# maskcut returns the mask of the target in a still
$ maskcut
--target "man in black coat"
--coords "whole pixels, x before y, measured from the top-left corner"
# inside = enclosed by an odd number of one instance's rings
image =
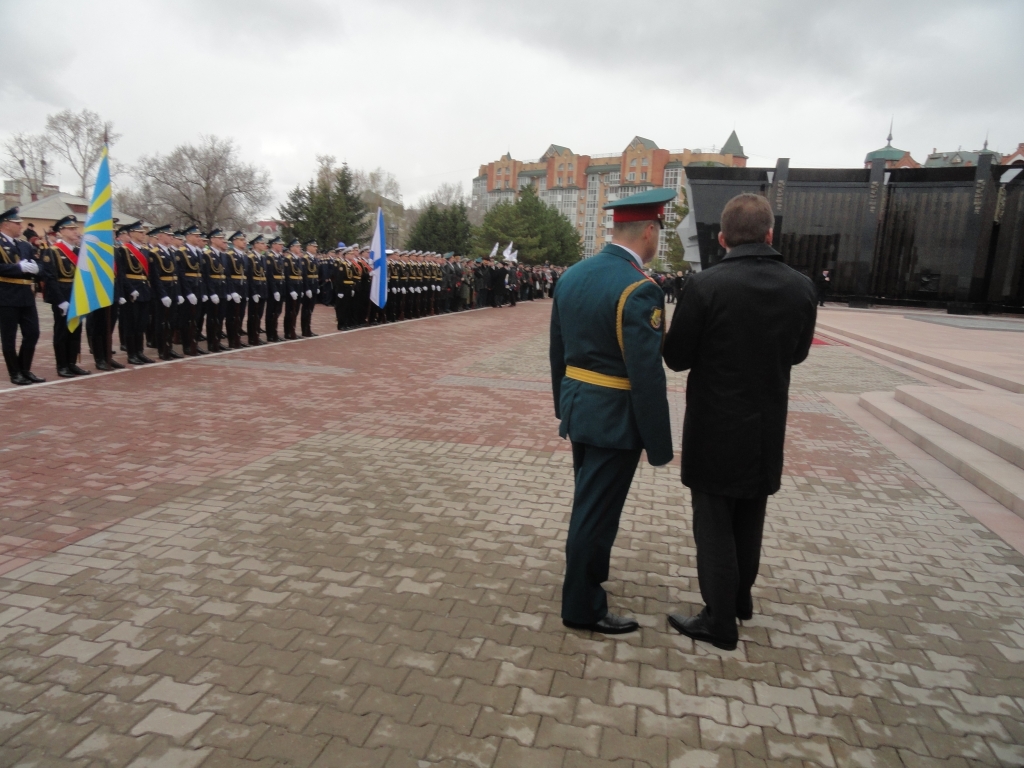
[[[723,211],[719,242],[728,252],[719,263],[687,280],[664,345],[664,361],[673,371],[689,370],[682,444],[682,483],[691,489],[699,587],[706,606],[697,616],[670,615],[669,623],[681,633],[731,651],[738,641],[737,619],[750,619],[753,609],[751,589],[757,576],[767,497],[780,488],[791,367],[807,358],[813,337],[816,315],[816,290],[810,280],[782,263],[780,254],[772,248],[774,217],[768,201],[760,195],[744,194],[730,200]]]
[[[12,384],[25,385],[45,382],[44,378],[36,375],[30,370],[37,341],[39,337],[39,325],[35,299],[35,277],[40,271],[33,246],[21,238],[23,224],[16,207],[0,213],[0,344]],[[20,349],[16,346],[18,330],[23,336]]]

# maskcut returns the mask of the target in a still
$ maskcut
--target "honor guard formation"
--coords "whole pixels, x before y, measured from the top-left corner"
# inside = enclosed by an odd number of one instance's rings
[[[369,299],[372,279],[368,248],[342,243],[323,253],[317,243],[214,229],[204,234],[197,225],[174,231],[170,225],[148,227],[139,221],[115,228],[114,302],[85,316],[84,331],[96,371],[108,371],[126,367],[115,359],[116,349],[126,352],[128,364],[139,366],[155,362],[146,352],[151,348],[162,361],[314,336],[311,323],[316,305],[333,306],[338,331],[476,308],[514,306],[518,301],[550,298],[564,269],[417,251],[387,251],[388,300],[381,309]],[[23,239],[24,224],[16,207],[0,214],[0,332],[5,360],[12,383],[24,386],[45,381],[30,370],[39,333],[35,294],[40,289],[54,316],[53,343],[58,376],[66,378],[91,374],[80,366],[82,324],[69,331],[67,320],[82,234],[80,222],[73,214],[57,221],[47,235]]]

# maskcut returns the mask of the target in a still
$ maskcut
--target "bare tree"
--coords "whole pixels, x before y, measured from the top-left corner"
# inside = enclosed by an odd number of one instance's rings
[[[446,208],[461,202],[468,206],[470,202],[463,189],[462,183],[443,182],[434,191],[422,198],[419,203],[419,208],[425,208],[432,203],[442,208]]]
[[[193,223],[207,230],[217,225],[241,228],[248,225],[264,210],[271,200],[271,181],[269,173],[261,167],[243,162],[239,157],[239,150],[232,140],[205,135],[195,145],[185,144],[179,146],[166,156],[157,155],[142,157],[133,171],[140,188],[120,198],[141,212],[143,204],[150,213],[145,217],[152,221],[169,222],[178,225]]]
[[[19,133],[12,136],[3,146],[3,155],[0,159],[0,172],[24,183],[32,195],[39,195],[52,172],[52,166],[48,163],[47,154],[49,147],[46,136]]]
[[[391,172],[379,167],[369,172],[358,170],[354,171],[354,175],[357,189],[360,193],[366,193],[381,198],[385,198],[394,203],[402,203],[401,188],[395,176]]]
[[[79,114],[67,109],[56,114],[47,116],[46,125],[46,135],[51,149],[62,159],[69,164],[79,180],[79,195],[86,197],[92,182],[92,175],[100,161],[105,143],[112,146],[121,136],[113,132],[113,122],[103,121],[97,113],[84,108]]]

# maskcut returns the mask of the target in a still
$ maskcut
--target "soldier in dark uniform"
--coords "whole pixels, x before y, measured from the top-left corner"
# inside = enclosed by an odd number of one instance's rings
[[[267,302],[265,325],[267,342],[278,342],[282,340],[278,333],[278,323],[282,307],[282,297],[286,294],[282,263],[283,259],[282,254],[284,247],[280,237],[275,236],[268,241],[269,249],[265,254],[264,262],[266,272],[268,297]]]
[[[249,305],[247,317],[247,338],[250,346],[258,346],[267,343],[260,340],[260,326],[267,303],[268,297],[268,287],[266,271],[266,259],[265,254],[268,247],[264,235],[258,235],[249,242],[250,250],[247,255],[246,270],[248,285]]]
[[[229,349],[237,349],[249,346],[242,343],[240,337],[246,300],[248,295],[248,282],[246,272],[247,255],[244,249],[246,238],[243,232],[237,231],[230,237],[230,245],[224,254],[225,272],[225,296],[226,302],[225,311]]]
[[[53,331],[53,344],[58,376],[68,378],[92,373],[77,365],[81,345],[82,325],[78,324],[73,332],[67,326],[67,314],[70,304],[82,233],[77,217],[69,215],[56,222],[53,227],[54,237],[53,244],[41,251],[42,275],[45,281],[44,300],[50,305],[54,316]]]
[[[301,313],[301,335],[308,338],[316,336],[311,327],[311,320],[320,290],[319,277],[319,265],[317,261],[318,245],[315,241],[311,241],[306,244],[306,252],[301,256],[304,281],[304,288],[303,295],[300,299]]]
[[[224,337],[223,328],[227,305],[226,276],[226,255],[227,245],[223,229],[215,228],[208,234],[209,246],[204,252],[205,274],[210,305],[207,309],[207,342],[209,352],[220,352],[226,350],[220,341]]]
[[[385,314],[387,322],[393,322],[397,321],[399,308],[398,293],[400,285],[399,276],[400,269],[398,259],[402,255],[395,250],[388,258],[387,263],[388,287],[388,300],[385,307]]]
[[[183,350],[186,355],[191,356],[206,355],[207,351],[198,347],[204,308],[208,302],[208,296],[204,274],[205,262],[201,234],[197,226],[193,225],[180,231],[185,238],[185,245],[179,252],[179,285],[186,302],[183,308],[184,312],[181,323]]]
[[[288,246],[288,252],[283,255],[282,262],[282,267],[284,275],[285,295],[284,336],[285,340],[293,340],[298,338],[295,332],[296,323],[300,309],[300,299],[304,294],[305,290],[301,244],[298,239],[293,239]]]
[[[180,359],[184,357],[173,349],[174,330],[180,329],[181,306],[186,302],[180,291],[179,268],[180,256],[169,224],[149,230],[149,236],[155,239],[155,244],[150,251],[152,258],[151,283],[160,300],[152,303],[152,309],[155,315],[153,326],[154,345],[161,360]]]
[[[34,276],[40,273],[32,245],[20,239],[24,227],[16,206],[0,214],[0,340],[5,361],[11,381],[17,385],[26,385],[46,381],[42,377],[36,376],[31,370],[35,347],[39,337],[39,324],[35,301]],[[22,343],[19,350],[16,344],[19,328],[22,335]]]
[[[608,578],[610,553],[618,530],[619,518],[643,449],[652,465],[666,465],[673,457],[665,374],[661,359],[664,305],[663,293],[642,269],[657,253],[665,203],[676,196],[672,190],[656,189],[605,205],[614,211],[613,241],[599,253],[573,266],[559,284],[551,314],[550,355],[555,412],[561,420],[559,434],[572,440],[575,491],[566,547],[566,570],[562,593],[562,620],[568,627],[610,634],[632,632],[639,628],[637,621],[609,613],[606,593],[600,584]]]
[[[119,289],[120,321],[123,327],[128,362],[134,365],[143,365],[155,362],[144,354],[144,334],[154,293],[150,281],[150,274],[153,268],[146,243],[145,231],[141,220],[119,228],[118,233],[129,235],[115,250],[115,273]]]

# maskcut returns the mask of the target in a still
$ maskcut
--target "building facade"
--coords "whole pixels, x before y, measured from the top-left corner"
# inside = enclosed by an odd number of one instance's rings
[[[480,166],[479,173],[472,183],[472,204],[483,213],[501,202],[514,202],[523,188],[532,187],[542,201],[562,214],[580,233],[584,257],[596,254],[611,238],[612,216],[602,208],[609,202],[657,187],[669,187],[681,193],[685,180],[685,167],[689,165],[745,167],[747,158],[734,131],[720,150],[705,151],[685,149],[676,152],[660,148],[652,141],[638,136],[620,153],[593,155],[579,154],[566,147],[552,144],[536,161],[519,161],[506,154],[496,161]],[[665,266],[668,226],[663,233],[658,258],[660,268]],[[666,225],[675,225],[676,220],[674,204],[666,206]]]

